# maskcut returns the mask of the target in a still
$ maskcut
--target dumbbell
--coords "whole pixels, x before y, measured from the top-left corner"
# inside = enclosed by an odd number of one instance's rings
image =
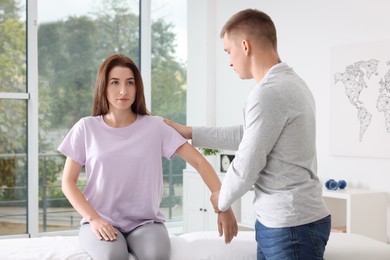
[[[347,184],[345,180],[339,180],[338,182],[333,179],[328,179],[330,180],[326,181],[325,186],[328,190],[332,190],[343,189],[347,186]]]

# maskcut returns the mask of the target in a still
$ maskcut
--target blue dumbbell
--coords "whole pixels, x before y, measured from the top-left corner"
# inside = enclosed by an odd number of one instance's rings
[[[339,189],[344,189],[347,185],[346,181],[344,180],[340,180],[338,181]]]
[[[332,190],[343,189],[347,186],[347,184],[345,180],[342,180],[338,181],[338,182],[333,179],[329,179],[325,184],[325,186],[328,190]]]

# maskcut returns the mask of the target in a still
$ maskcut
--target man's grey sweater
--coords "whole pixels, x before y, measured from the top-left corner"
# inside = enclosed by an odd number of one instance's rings
[[[236,156],[225,175],[219,197],[219,209],[225,211],[231,206],[233,202],[242,196],[253,186],[255,191],[254,205],[257,218],[262,224],[268,227],[287,227],[305,224],[318,220],[327,216],[329,212],[322,199],[322,188],[317,176],[315,125],[315,103],[311,92],[303,80],[286,64],[280,63],[271,68],[261,82],[252,89],[249,95],[244,108],[244,122],[242,126],[224,127],[193,127],[193,138],[192,142],[194,146],[233,150],[237,150]]]

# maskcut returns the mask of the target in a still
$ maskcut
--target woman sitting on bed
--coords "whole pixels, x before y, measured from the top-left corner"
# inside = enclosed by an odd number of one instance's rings
[[[67,157],[64,168],[62,183],[63,192],[73,206],[83,217],[79,234],[80,246],[94,259],[128,259],[129,251],[138,259],[170,259],[170,239],[164,223],[165,219],[159,208],[162,197],[163,180],[162,175],[162,156],[171,159],[176,154],[192,165],[200,174],[211,192],[219,190],[221,186],[220,180],[207,160],[180,135],[172,128],[164,123],[161,117],[151,116],[146,108],[141,75],[135,63],[129,58],[120,54],[115,54],[108,57],[101,66],[96,80],[93,116],[83,118],[76,123],[57,149]],[[225,235],[225,242],[230,242],[237,233],[237,225],[232,209],[218,214],[219,233]],[[83,165],[85,166],[87,181],[83,194],[77,186],[78,178]]]

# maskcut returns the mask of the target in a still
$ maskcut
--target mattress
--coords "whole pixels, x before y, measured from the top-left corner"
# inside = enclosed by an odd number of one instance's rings
[[[254,231],[240,231],[237,237],[229,244],[225,244],[223,238],[218,236],[217,232],[211,231],[206,231],[202,232],[195,232],[179,235],[180,236],[171,235],[171,260],[256,260],[256,245]],[[80,247],[77,236],[56,236],[54,237],[26,238],[4,239],[0,239],[0,260],[92,260]],[[341,233],[332,233],[325,254],[325,259],[330,260],[350,259],[357,260],[390,260],[390,245],[361,235]],[[135,260],[135,258],[129,253],[129,260]]]

